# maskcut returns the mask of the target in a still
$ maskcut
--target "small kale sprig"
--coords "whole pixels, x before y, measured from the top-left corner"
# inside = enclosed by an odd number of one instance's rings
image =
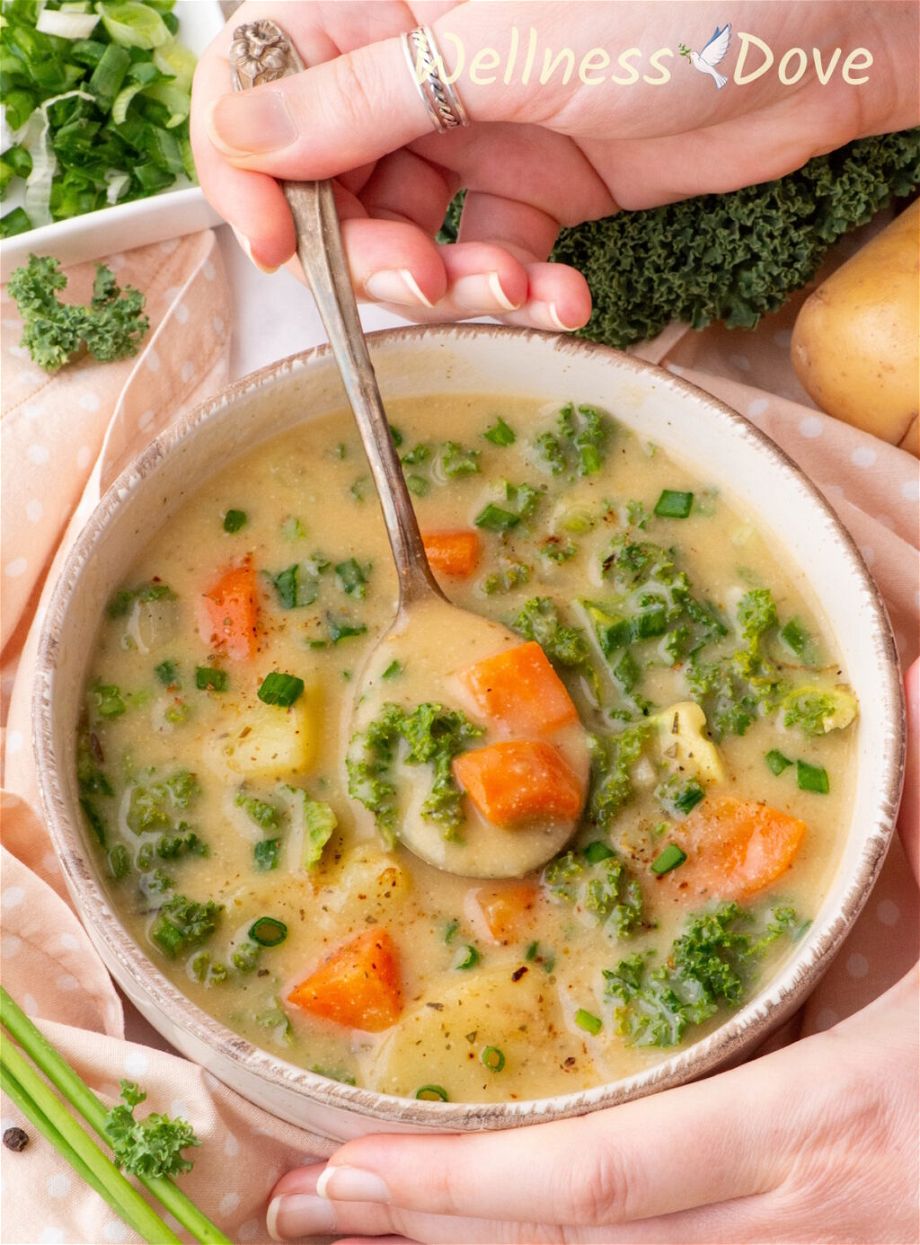
[[[37,365],[50,372],[57,371],[84,351],[103,363],[134,355],[149,327],[149,318],[143,313],[144,295],[131,286],[120,289],[111,270],[98,264],[91,303],[87,306],[66,304],[59,299],[58,292],[67,286],[67,278],[61,271],[58,259],[31,254],[27,266],[16,269],[9,280],[9,292],[16,302],[24,328],[21,342]]]
[[[120,1086],[123,1102],[110,1109],[105,1122],[105,1133],[111,1145],[116,1166],[136,1175],[149,1178],[176,1175],[190,1170],[194,1164],[182,1156],[182,1150],[201,1145],[190,1123],[182,1119],[174,1119],[159,1113],[151,1113],[142,1120],[134,1119],[134,1108],[146,1100],[146,1093],[135,1083],[122,1079]]]

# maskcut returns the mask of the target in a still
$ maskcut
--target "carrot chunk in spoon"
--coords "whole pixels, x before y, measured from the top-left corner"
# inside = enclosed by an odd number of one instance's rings
[[[573,821],[582,809],[585,793],[579,780],[557,748],[543,741],[527,740],[511,740],[461,753],[452,763],[454,777],[483,816],[494,825],[507,828],[540,820]]]
[[[548,734],[577,721],[577,711],[564,685],[538,643],[529,641],[485,659],[459,672],[458,677],[484,716],[498,723],[514,735],[533,735]]]

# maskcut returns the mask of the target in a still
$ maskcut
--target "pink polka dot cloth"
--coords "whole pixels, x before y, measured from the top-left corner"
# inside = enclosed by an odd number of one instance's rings
[[[30,738],[29,705],[37,623],[64,553],[106,487],[151,438],[182,410],[217,390],[226,379],[231,313],[214,235],[206,233],[109,259],[119,278],[146,290],[152,329],[138,357],[106,366],[84,360],[54,378],[38,371],[19,348],[17,310],[3,295],[2,475],[3,699],[5,724],[1,909],[3,982],[59,1049],[106,1101],[115,1101],[120,1076],[140,1080],[148,1092],[148,1107],[189,1118],[203,1144],[182,1186],[235,1242],[267,1242],[264,1220],[267,1194],[283,1171],[332,1147],[246,1103],[199,1067],[173,1054],[119,996],[70,906],[39,810]],[[637,351],[718,396],[774,438],[820,487],[856,539],[888,603],[905,668],[918,654],[918,463],[910,455],[816,412],[799,387],[789,366],[788,345],[797,300],[751,333],[671,329]],[[790,1036],[828,1028],[885,990],[917,961],[917,893],[899,843],[895,842],[876,890],[833,967],[797,1019]],[[1,1229],[4,1242],[126,1242],[138,1239],[41,1139],[36,1139],[20,1154],[6,1157],[9,1188]],[[69,296],[85,298],[92,280],[92,264],[71,269]],[[4,1099],[3,1126],[20,1122],[16,1110]]]

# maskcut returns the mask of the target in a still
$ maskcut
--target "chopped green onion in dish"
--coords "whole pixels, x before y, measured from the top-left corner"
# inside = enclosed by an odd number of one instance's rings
[[[460,946],[454,960],[452,967],[459,970],[467,970],[472,968],[480,961],[481,957],[480,953],[476,947],[470,944]]]
[[[675,490],[665,489],[661,494],[654,508],[655,515],[659,517],[684,519],[689,516],[693,505],[694,494],[690,492],[684,492]]]
[[[434,1101],[448,1102],[449,1098],[447,1092],[442,1086],[436,1085],[424,1085],[417,1090],[415,1096],[417,1100]]]
[[[229,677],[227,671],[211,667],[196,667],[196,688],[200,690],[209,690],[217,692],[223,692],[227,690],[229,683]]]
[[[279,945],[285,941],[288,931],[287,925],[283,922],[271,917],[261,917],[251,925],[248,931],[248,937],[262,947],[273,947]]]
[[[674,843],[669,843],[662,851],[653,862],[651,866],[652,873],[659,877],[664,875],[683,864],[687,858],[686,853]]]
[[[263,703],[287,708],[293,705],[303,693],[305,685],[301,678],[282,672],[273,672],[265,677],[258,691],[258,697]]]
[[[6,161],[2,175],[13,189],[21,182],[22,203],[2,218],[0,232],[5,237],[119,203],[139,199],[195,176],[188,131],[191,86],[196,58],[177,38],[178,22],[172,11],[174,0],[125,0],[121,3],[71,4],[55,0],[4,0],[0,42],[6,128],[11,132],[17,156]]]
[[[235,533],[242,529],[246,524],[248,520],[247,512],[237,509],[230,509],[225,512],[223,523],[223,529],[228,533]]]
[[[830,789],[829,777],[824,767],[814,765],[799,759],[796,763],[797,773],[797,784],[800,790],[821,794],[827,794]]]
[[[602,1030],[603,1024],[601,1019],[584,1009],[580,1007],[576,1012],[574,1017],[576,1025],[584,1031],[596,1036]]]
[[[483,1065],[491,1071],[496,1072],[502,1071],[505,1065],[506,1061],[504,1053],[498,1048],[494,1046],[488,1046],[483,1049],[480,1056],[480,1060]]]
[[[583,854],[588,863],[594,864],[610,858],[614,856],[613,850],[599,839],[588,844],[583,850]]]
[[[793,761],[776,749],[772,749],[765,754],[765,760],[768,767],[774,775],[778,776],[784,772],[786,768],[792,765]]]

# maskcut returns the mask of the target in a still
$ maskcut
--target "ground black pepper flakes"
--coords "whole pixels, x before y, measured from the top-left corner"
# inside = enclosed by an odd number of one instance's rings
[[[18,1127],[10,1127],[5,1130],[3,1134],[3,1144],[9,1149],[15,1152],[20,1152],[29,1144],[29,1135],[22,1129]]]

